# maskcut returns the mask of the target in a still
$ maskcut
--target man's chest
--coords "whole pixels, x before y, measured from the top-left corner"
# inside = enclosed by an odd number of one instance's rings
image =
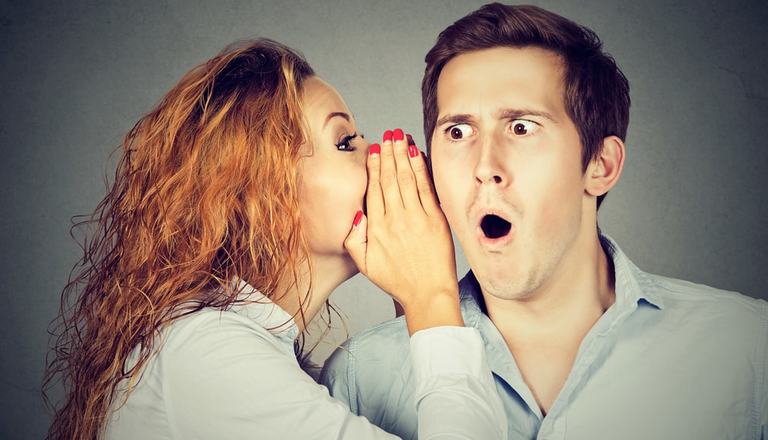
[[[579,346],[547,347],[541,346],[537,348],[519,348],[511,350],[522,378],[530,390],[543,414],[547,414],[561,391],[572,370]]]
[[[509,365],[499,364],[493,366],[499,394],[504,404],[509,426],[509,438],[568,439],[714,439],[747,438],[754,432],[754,397],[755,377],[749,363],[731,357],[713,356],[709,350],[681,350],[673,344],[664,344],[635,346],[617,344],[603,357],[579,356],[577,361],[542,353],[533,357],[510,358]],[[406,438],[416,438],[417,414],[407,374],[403,375],[373,402],[368,402],[368,409],[378,408],[378,410],[362,414],[389,431]],[[541,391],[547,389],[561,401],[542,419],[537,416],[531,401],[521,397],[526,395],[525,387]],[[525,382],[516,383],[507,379],[525,371],[529,372]]]
[[[634,439],[714,439],[749,438],[756,431],[754,410],[756,379],[751,364],[744,358],[728,357],[706,348],[686,350],[670,341],[670,344],[643,345],[621,344],[611,345],[610,350],[580,353],[568,370],[567,378],[557,393],[557,402],[549,408],[545,417],[537,421],[527,434],[529,438],[554,439],[592,439],[611,438]],[[521,406],[530,413],[534,411],[519,398],[524,391],[505,384],[500,390],[510,415],[518,414]],[[526,361],[520,362],[521,373],[526,368],[549,368],[559,374],[553,377],[561,378],[566,360],[559,358],[560,367],[547,367],[541,362],[524,366]],[[525,417],[517,420],[509,419],[509,425],[526,426],[530,419]],[[535,394],[536,381],[526,381]]]

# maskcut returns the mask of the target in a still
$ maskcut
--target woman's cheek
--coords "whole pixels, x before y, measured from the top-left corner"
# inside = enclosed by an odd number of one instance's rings
[[[362,206],[367,181],[365,171],[352,173],[346,172],[338,167],[334,169],[316,170],[312,173],[308,173],[302,184],[302,219],[313,252],[324,254],[332,254],[345,253],[343,244],[350,230],[355,214]]]
[[[327,237],[327,247],[346,254],[343,244],[351,229],[354,218],[357,211],[363,209],[367,180],[367,174],[364,168],[362,170],[354,168],[345,173],[338,170],[332,175],[333,183],[327,186],[325,196],[327,202],[325,208],[327,216],[332,224],[326,225]]]
[[[329,213],[327,200],[329,196],[322,178],[315,172],[306,169],[300,187],[300,208],[301,214],[300,219],[303,230],[309,243],[310,248],[313,253],[325,253],[328,249],[328,226],[332,220],[329,216]]]

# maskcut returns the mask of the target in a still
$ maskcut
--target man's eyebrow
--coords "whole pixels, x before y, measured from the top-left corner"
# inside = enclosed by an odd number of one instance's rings
[[[350,115],[344,112],[332,112],[327,115],[327,116],[324,122],[323,127],[324,128],[331,119],[335,117],[340,117],[344,119],[348,122],[351,122],[351,118]]]
[[[557,121],[549,112],[529,109],[524,109],[506,108],[499,110],[498,114],[500,119],[516,119],[525,116],[537,116],[545,118],[557,124]],[[438,119],[435,125],[437,127],[447,123],[451,123],[455,124],[472,122],[474,118],[471,114],[448,114]]]
[[[435,125],[437,127],[449,122],[456,124],[469,122],[473,120],[473,116],[469,114],[448,114],[438,119]]]
[[[516,119],[525,116],[537,116],[545,118],[555,123],[558,121],[549,113],[545,111],[536,110],[528,109],[522,109],[506,108],[499,111],[500,118],[505,119]]]

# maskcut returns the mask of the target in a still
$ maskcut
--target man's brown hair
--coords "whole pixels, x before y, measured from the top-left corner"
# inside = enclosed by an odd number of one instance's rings
[[[464,53],[501,46],[516,47],[534,46],[553,51],[562,57],[565,68],[565,105],[567,113],[577,127],[582,147],[582,166],[584,171],[591,160],[598,156],[604,137],[614,135],[625,141],[629,117],[629,83],[611,56],[602,51],[602,43],[593,31],[556,14],[534,6],[492,3],[484,6],[457,21],[440,33],[436,43],[424,58],[427,64],[422,84],[424,128],[428,152],[431,158],[431,140],[438,115],[437,100],[437,82],[443,67],[454,57]],[[606,195],[597,198],[598,209]]]

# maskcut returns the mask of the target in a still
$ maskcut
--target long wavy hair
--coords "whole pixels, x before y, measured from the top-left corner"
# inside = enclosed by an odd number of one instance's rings
[[[300,146],[306,141],[306,128],[302,114],[301,97],[303,80],[315,73],[300,54],[274,41],[263,39],[232,44],[218,55],[188,72],[162,99],[158,105],[135,124],[122,143],[113,185],[93,213],[72,226],[71,234],[86,229],[81,245],[84,254],[75,266],[62,293],[60,316],[51,324],[52,347],[42,388],[47,405],[56,411],[48,439],[100,439],[120,380],[134,384],[157,343],[154,338],[171,322],[205,307],[227,308],[239,299],[231,281],[238,276],[272,299],[285,293],[285,281],[297,286],[300,263],[309,261],[309,247],[300,227],[297,173]],[[60,383],[65,390],[62,402],[51,404],[48,393]],[[126,370],[126,359],[139,346],[138,362]],[[303,306],[298,313],[304,322]],[[299,342],[296,354],[303,352]]]

